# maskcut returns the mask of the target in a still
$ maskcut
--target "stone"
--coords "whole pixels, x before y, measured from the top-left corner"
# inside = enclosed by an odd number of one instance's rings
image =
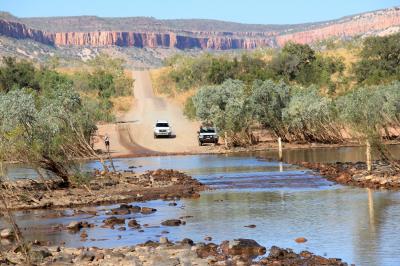
[[[256,228],[256,225],[252,224],[251,225],[247,225],[243,227],[252,228]]]
[[[30,252],[31,258],[35,261],[41,262],[44,258],[51,257],[52,255],[52,254],[48,249],[44,247],[39,247],[41,248],[36,248],[31,250]]]
[[[108,226],[113,226],[117,224],[123,224],[125,223],[125,219],[123,218],[118,218],[114,216],[112,216],[108,218],[104,220],[103,219],[104,224]]]
[[[134,220],[130,220],[128,223],[128,226],[135,229],[139,229],[141,227],[140,224],[139,225],[135,219],[132,219]]]
[[[178,219],[169,219],[171,220],[166,220],[161,223],[162,225],[167,226],[178,226],[182,224],[182,221]]]
[[[81,234],[80,233],[80,237],[86,239],[88,236],[87,232],[85,231],[87,230],[83,230]]]
[[[307,239],[303,237],[299,237],[295,239],[295,242],[299,243],[303,243],[307,242]]]
[[[113,209],[109,212],[107,212],[107,214],[114,215],[126,215],[131,213],[131,212],[129,209],[125,208],[115,208],[117,209]]]
[[[150,214],[156,212],[157,210],[153,208],[146,207],[142,207],[140,212],[143,214]]]
[[[14,238],[14,234],[13,230],[12,230],[8,228],[4,229],[0,232],[0,237],[4,239],[10,239]]]
[[[68,230],[77,232],[78,231],[83,227],[82,224],[82,222],[73,221],[69,223],[66,227]]]
[[[285,257],[288,253],[288,251],[284,249],[280,248],[276,246],[272,246],[270,249],[270,254],[269,252],[268,258],[277,259],[279,259]]]
[[[103,260],[105,256],[104,255],[103,253],[96,253],[94,260],[96,261],[101,260]]]
[[[193,240],[192,240],[188,238],[184,238],[181,242],[181,244],[193,246],[194,244]]]
[[[263,255],[266,253],[266,248],[258,244],[255,240],[249,239],[234,239],[236,240],[229,241],[225,241],[221,243],[220,247],[224,254],[233,255],[239,255],[245,257],[254,257],[258,256]]]
[[[92,262],[94,259],[96,254],[94,252],[90,251],[82,251],[80,255],[77,258],[78,261],[83,262]]]
[[[160,237],[159,243],[162,244],[168,244],[169,242],[168,238],[166,237]]]

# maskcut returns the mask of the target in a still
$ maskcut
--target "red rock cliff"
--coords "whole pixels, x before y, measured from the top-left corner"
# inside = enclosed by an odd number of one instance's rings
[[[307,44],[334,37],[346,38],[353,37],[367,33],[383,30],[392,26],[400,25],[400,10],[396,8],[397,9],[392,9],[363,14],[358,16],[351,17],[351,19],[345,20],[329,25],[320,27],[315,29],[278,36],[276,39],[278,46],[283,46],[286,42],[291,41],[298,43]]]
[[[288,33],[288,29],[282,28],[281,32],[268,31],[262,32],[233,32],[217,31],[213,32],[201,31],[184,31],[146,32],[112,31],[70,32],[47,32],[30,28],[23,24],[18,22],[0,19],[0,35],[4,35],[10,37],[20,39],[31,39],[48,45],[63,46],[88,46],[97,47],[114,45],[123,47],[154,48],[201,49],[226,50],[229,49],[253,49],[259,47],[270,46],[274,47],[283,45],[290,40],[299,43],[309,43],[333,37],[346,38],[364,34],[377,32],[393,26],[400,25],[400,8],[390,9],[367,13],[338,20],[325,23],[315,24],[298,32]]]
[[[214,34],[203,34],[196,36],[181,35],[173,32],[162,33],[146,32],[142,33],[132,32],[121,32],[99,31],[97,32],[59,32],[54,34],[54,41],[55,45],[62,46],[104,46],[113,45],[127,47],[144,47],[155,48],[160,47],[167,48],[190,49],[198,48],[199,49],[213,49],[217,50],[236,49],[251,49],[263,46],[273,46],[273,37],[266,37],[262,38],[258,37],[253,38],[229,36],[221,36]]]
[[[10,37],[18,39],[31,39],[35,41],[49,45],[53,45],[54,41],[53,34],[46,33],[42,31],[28,28],[23,24],[15,22],[5,21],[7,20],[0,19],[0,35],[4,35]]]

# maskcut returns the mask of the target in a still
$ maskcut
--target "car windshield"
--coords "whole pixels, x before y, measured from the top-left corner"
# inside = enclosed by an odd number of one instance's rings
[[[200,129],[200,133],[215,133],[215,128],[211,127],[201,127]]]
[[[156,127],[169,127],[169,124],[167,123],[156,123]]]

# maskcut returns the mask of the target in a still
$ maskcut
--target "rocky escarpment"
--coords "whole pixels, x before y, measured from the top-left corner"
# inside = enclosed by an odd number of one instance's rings
[[[250,37],[246,37],[246,33],[242,33],[236,36],[231,33],[195,32],[191,36],[187,33],[181,34],[170,32],[159,33],[155,32],[130,32],[108,31],[84,32],[47,32],[30,28],[21,23],[0,19],[0,34],[9,37],[20,39],[30,39],[47,45],[64,46],[89,46],[93,47],[112,46],[146,48],[166,48],[189,49],[209,49],[216,50],[239,49],[252,49],[265,46],[273,46],[274,42],[273,38],[268,36],[262,37],[263,34],[248,33]]]
[[[31,39],[38,42],[49,45],[54,45],[54,39],[53,34],[44,32],[40,30],[38,30],[32,29],[23,24],[16,22],[7,21],[2,19],[0,19],[0,35],[4,35],[8,37],[16,38],[17,39]]]
[[[173,32],[162,33],[146,32],[142,33],[132,32],[97,31],[99,32],[58,32],[53,35],[55,45],[60,46],[106,46],[113,45],[125,47],[152,48],[166,48],[189,49],[211,49],[216,50],[239,49],[253,49],[258,47],[274,45],[274,41],[271,37],[263,38],[247,38],[231,36],[220,36],[213,34],[202,34],[198,36],[181,35]]]
[[[330,24],[316,28],[299,32],[277,36],[276,41],[279,46],[283,46],[286,42],[291,41],[304,44],[308,44],[327,39],[337,37],[344,39],[361,35],[373,35],[374,32],[378,33],[396,25],[400,25],[400,9],[398,8],[391,9],[367,13],[338,21],[337,23]]]
[[[238,49],[252,49],[260,47],[279,47],[290,41],[307,44],[330,38],[339,38],[344,39],[356,36],[380,34],[396,27],[400,26],[400,7],[361,14],[324,23],[320,23],[300,25],[290,25],[252,31],[243,30],[233,31],[217,30],[203,31],[195,30],[191,31],[183,28],[170,28],[166,26],[157,28],[154,24],[149,30],[138,29],[134,30],[118,30],[123,24],[108,30],[100,29],[94,32],[93,27],[88,31],[82,30],[82,22],[75,21],[74,27],[70,27],[65,31],[49,31],[32,28],[24,24],[24,20],[0,18],[0,35],[21,39],[30,39],[44,44],[56,46],[78,46],[101,47],[112,46],[146,48],[205,49],[219,50]]]

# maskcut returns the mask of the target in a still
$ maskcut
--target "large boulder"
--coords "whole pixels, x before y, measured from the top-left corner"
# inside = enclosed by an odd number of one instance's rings
[[[13,230],[12,230],[8,228],[4,229],[0,232],[0,237],[4,239],[9,239],[14,238],[14,234]]]
[[[255,257],[266,254],[266,248],[258,244],[255,240],[249,239],[234,239],[236,240],[229,241],[225,241],[221,243],[220,247],[224,254],[236,256],[249,257]]]

